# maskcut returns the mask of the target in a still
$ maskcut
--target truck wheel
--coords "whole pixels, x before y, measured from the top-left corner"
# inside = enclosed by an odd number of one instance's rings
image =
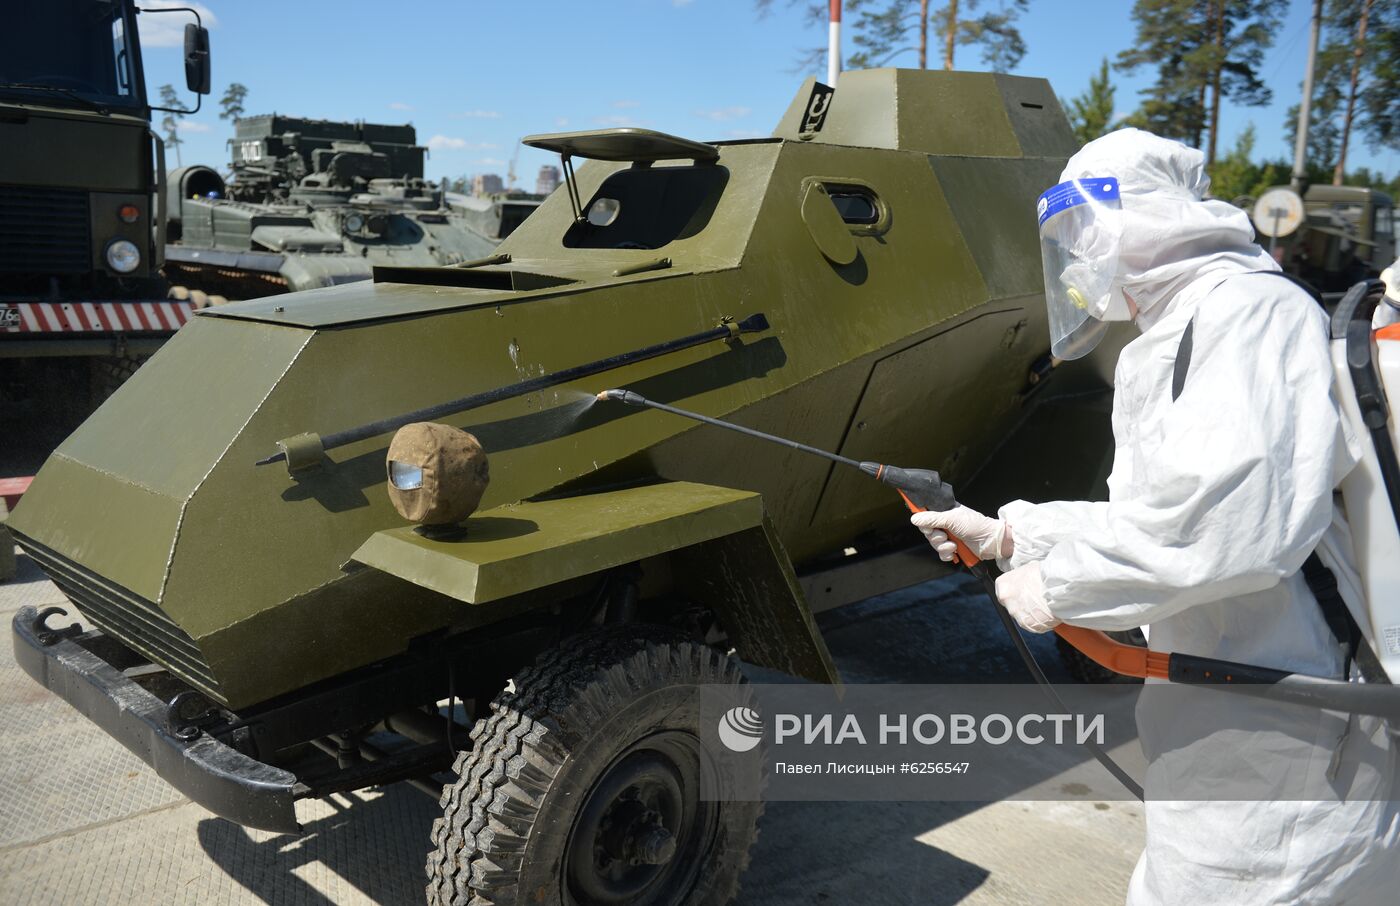
[[[1066,669],[1075,680],[1084,683],[1117,683],[1130,684],[1144,682],[1139,678],[1130,677],[1115,673],[1101,666],[1087,657],[1057,635],[1055,641],[1060,658]],[[1105,633],[1116,641],[1139,646],[1146,646],[1146,637],[1139,628],[1127,631],[1110,631]]]
[[[429,904],[596,906],[631,904],[694,906],[727,904],[736,894],[762,810],[762,802],[708,802],[700,800],[700,773],[710,769],[697,732],[697,684],[745,684],[736,663],[713,648],[659,630],[606,631],[570,640],[567,646],[547,652],[491,703],[492,714],[474,726],[472,751],[462,753],[454,766],[458,779],[445,787],[440,803],[445,815],[434,823],[426,892]]]
[[[99,406],[133,375],[150,356],[101,356],[92,358],[92,375],[91,400],[93,409]]]

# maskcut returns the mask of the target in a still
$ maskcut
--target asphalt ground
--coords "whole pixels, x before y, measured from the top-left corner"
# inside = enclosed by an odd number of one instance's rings
[[[423,868],[436,802],[404,784],[299,805],[305,836],[281,836],[246,829],[214,817],[167,786],[148,767],[71,708],[29,679],[14,663],[8,621],[22,605],[63,604],[62,594],[21,553],[18,578],[0,585],[0,611],[6,637],[0,653],[0,904],[104,903],[277,904],[409,904],[422,901]],[[1079,906],[1120,903],[1143,840],[1142,809],[1134,802],[1072,800],[981,803],[899,802],[769,803],[739,899],[739,904],[1073,904]],[[819,621],[846,682],[931,683],[1022,681],[1026,674],[974,582],[953,576],[822,614]],[[1038,658],[1062,681],[1049,639],[1035,642]],[[1114,750],[1130,759],[1137,753],[1135,739]]]

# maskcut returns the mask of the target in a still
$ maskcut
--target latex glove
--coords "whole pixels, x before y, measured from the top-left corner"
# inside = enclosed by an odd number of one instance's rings
[[[957,547],[948,535],[958,538],[982,561],[1010,555],[1010,551],[1002,551],[1008,528],[1004,520],[991,518],[965,506],[957,506],[948,511],[914,513],[910,522],[922,532],[943,561],[952,562]]]
[[[1044,595],[1044,588],[1038,560],[998,576],[995,585],[998,599],[1020,626],[1033,633],[1043,633],[1052,629],[1061,622],[1051,614]]]

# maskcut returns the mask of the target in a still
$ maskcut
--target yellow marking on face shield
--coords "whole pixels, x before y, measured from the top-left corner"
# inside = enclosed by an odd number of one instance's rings
[[[1078,308],[1082,310],[1087,310],[1087,302],[1082,294],[1075,287],[1069,287],[1067,290],[1067,295],[1070,301]]]

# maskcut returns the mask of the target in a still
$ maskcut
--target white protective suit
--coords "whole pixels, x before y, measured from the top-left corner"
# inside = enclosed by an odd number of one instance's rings
[[[1378,305],[1373,316],[1373,328],[1378,329],[1400,322],[1400,258],[1393,264],[1381,271],[1380,278],[1386,285],[1385,301]]]
[[[1299,569],[1314,549],[1337,576],[1344,597],[1359,594],[1345,521],[1334,508],[1333,489],[1358,460],[1359,449],[1334,400],[1323,312],[1309,296],[1273,272],[1278,266],[1256,244],[1247,214],[1221,201],[1201,201],[1208,185],[1200,152],[1137,130],[1121,130],[1090,143],[1070,160],[1060,180],[1116,175],[1122,189],[1124,227],[1118,267],[1120,285],[1138,307],[1141,335],[1123,349],[1116,370],[1112,422],[1116,448],[1107,502],[1010,503],[999,511],[1014,535],[1014,553],[1003,569],[1040,561],[1046,603],[1055,617],[1074,625],[1110,630],[1146,626],[1151,648],[1327,676],[1341,676],[1343,658]],[[1198,745],[1227,738],[1227,727],[1282,726],[1284,744],[1270,751],[1283,760],[1294,743],[1369,764],[1340,774],[1353,782],[1337,801],[1151,801],[1154,769],[1148,769],[1147,844],[1130,883],[1129,904],[1400,904],[1400,821],[1396,804],[1394,747],[1380,722],[1320,714],[1299,724],[1295,715],[1275,720],[1266,703],[1206,690],[1188,710],[1176,699],[1152,701],[1161,690],[1146,689],[1137,714],[1141,740],[1156,769],[1181,775],[1214,769],[1197,755]],[[1184,391],[1172,401],[1173,370],[1183,330],[1194,319],[1193,351]],[[1219,776],[1269,767],[1250,761],[1221,766]]]

